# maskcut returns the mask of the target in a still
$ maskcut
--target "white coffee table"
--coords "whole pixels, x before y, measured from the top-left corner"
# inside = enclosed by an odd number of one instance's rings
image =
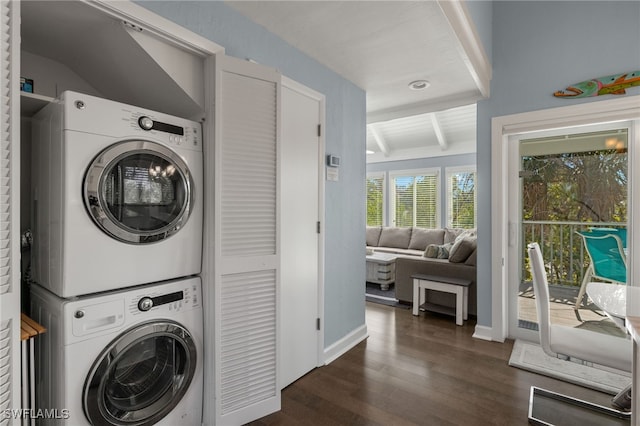
[[[395,283],[395,260],[397,256],[392,254],[375,252],[372,254],[366,256],[366,281],[368,282],[375,283],[380,285],[381,290],[385,291],[389,289],[389,285]]]

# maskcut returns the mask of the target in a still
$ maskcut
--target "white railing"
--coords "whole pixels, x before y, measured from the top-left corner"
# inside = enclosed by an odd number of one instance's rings
[[[526,252],[526,245],[530,242],[539,242],[547,269],[549,283],[556,285],[579,286],[589,262],[588,256],[585,252],[582,238],[576,232],[598,227],[617,228],[626,228],[626,223],[616,222],[533,221],[522,221],[522,228],[523,243],[522,252],[522,266],[521,277],[523,281],[531,281],[529,262]]]

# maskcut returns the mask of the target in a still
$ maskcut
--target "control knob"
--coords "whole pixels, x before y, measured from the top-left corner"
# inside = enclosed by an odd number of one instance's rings
[[[143,116],[139,118],[138,122],[141,128],[148,131],[152,129],[154,123],[152,119],[146,116]]]
[[[149,311],[153,306],[153,300],[149,297],[144,297],[138,302],[138,306],[139,310],[144,311]]]

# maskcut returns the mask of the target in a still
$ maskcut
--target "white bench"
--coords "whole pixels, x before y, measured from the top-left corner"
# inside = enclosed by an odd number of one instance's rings
[[[418,316],[421,309],[455,316],[457,325],[463,325],[463,320],[468,320],[468,291],[471,281],[463,279],[436,276],[431,275],[417,274],[412,276],[413,280],[413,315]],[[456,298],[456,309],[431,303],[426,300],[426,290],[432,290],[455,294]]]

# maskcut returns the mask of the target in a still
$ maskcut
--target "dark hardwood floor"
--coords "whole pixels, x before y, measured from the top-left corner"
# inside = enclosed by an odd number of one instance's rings
[[[411,310],[395,308],[367,302],[366,316],[369,338],[329,365],[314,370],[282,391],[282,410],[250,424],[255,426],[272,425],[526,425],[530,387],[533,385],[608,406],[612,396],[508,366],[513,342],[499,343],[480,340],[472,338],[476,321],[470,320],[463,326],[456,326],[452,317],[422,312],[419,317],[412,316]]]

